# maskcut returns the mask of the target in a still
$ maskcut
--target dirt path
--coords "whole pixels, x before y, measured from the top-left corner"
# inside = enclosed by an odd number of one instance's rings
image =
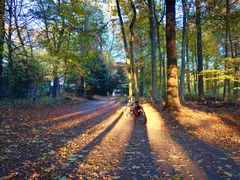
[[[177,120],[165,113],[160,113],[148,104],[144,105],[148,120],[146,125],[141,125],[126,117],[122,113],[122,105],[113,99],[104,99],[90,102],[81,107],[75,106],[62,108],[60,114],[58,108],[47,110],[43,114],[41,109],[24,112],[23,110],[18,110],[10,111],[1,120],[0,136],[2,140],[0,154],[0,177],[11,179],[40,179],[44,178],[55,179],[170,179],[174,178],[191,179],[240,179],[240,166],[233,160],[220,150],[207,144],[196,137],[184,128]],[[17,118],[13,115],[18,113]]]

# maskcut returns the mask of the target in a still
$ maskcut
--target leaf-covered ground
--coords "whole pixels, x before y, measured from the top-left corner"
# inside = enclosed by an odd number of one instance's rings
[[[208,112],[204,108],[193,105],[186,107],[180,112],[171,114],[154,109],[150,104],[143,104],[148,120],[146,126],[135,122],[130,118],[126,118],[122,113],[122,104],[113,99],[102,98],[95,101],[88,102],[83,105],[70,105],[45,108],[23,109],[0,109],[0,178],[5,179],[173,179],[240,179],[240,128],[236,113],[225,110],[225,114],[221,112]]]

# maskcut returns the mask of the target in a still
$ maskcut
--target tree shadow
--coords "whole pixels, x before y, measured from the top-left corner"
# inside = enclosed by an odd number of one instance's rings
[[[27,173],[33,173],[33,171],[37,171],[41,169],[41,165],[50,163],[54,161],[54,155],[60,148],[64,147],[67,143],[76,138],[82,134],[87,132],[91,127],[94,132],[96,128],[100,124],[104,122],[107,118],[115,113],[121,106],[121,104],[118,104],[107,108],[98,113],[93,117],[81,121],[75,125],[62,130],[56,131],[45,132],[44,129],[39,128],[37,132],[28,137],[21,137],[21,140],[16,139],[16,142],[11,142],[11,152],[9,152],[11,159],[7,159],[0,162],[0,176],[6,175],[10,172],[17,168],[20,174],[22,173],[22,176],[26,177],[30,174]],[[71,121],[71,119],[67,119],[66,121]],[[47,159],[43,159],[43,157],[47,157]],[[35,164],[37,161],[37,165]]]
[[[41,123],[37,124],[31,128],[39,128],[40,126],[49,127],[58,125],[73,119],[76,119],[94,112],[100,112],[109,109],[109,107],[113,106],[115,103],[113,102],[109,104],[105,105],[105,103],[102,99],[101,102],[91,102],[87,104],[83,107],[76,111],[70,112],[66,114],[62,114],[61,116],[53,118],[54,119],[50,121],[45,123],[39,122]]]
[[[169,130],[169,133],[172,139],[177,142],[184,148],[188,154],[188,156],[200,166],[206,174],[208,179],[224,179],[228,178],[235,179],[239,179],[240,175],[240,166],[236,164],[236,162],[225,154],[224,152],[217,148],[205,143],[190,132],[186,130],[186,128],[181,124],[179,122],[174,116],[166,112],[161,111],[161,114],[166,125]]]
[[[70,161],[72,157],[68,158],[64,161],[60,163],[52,162],[49,166],[53,165],[57,167],[58,168],[53,171],[57,172],[58,176],[64,176],[69,175],[74,176],[74,172],[78,170],[80,164],[83,162],[96,146],[100,144],[100,143],[109,132],[114,128],[121,118],[123,113],[121,113],[112,121],[110,125],[96,137],[89,143],[83,148],[79,151],[75,152],[76,156],[74,157],[74,161]]]
[[[160,164],[156,161],[154,152],[152,150],[148,137],[146,125],[140,124],[138,122],[134,122],[133,125],[133,129],[128,144],[125,149],[121,164],[119,168],[119,174],[120,174],[122,178],[131,179],[157,179],[165,177],[166,178],[164,175],[164,171],[161,169]],[[170,164],[166,164],[164,168],[167,168],[169,173],[175,174],[176,172],[174,168]]]

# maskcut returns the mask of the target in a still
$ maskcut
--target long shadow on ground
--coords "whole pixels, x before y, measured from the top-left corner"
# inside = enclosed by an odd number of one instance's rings
[[[140,124],[138,122],[134,122],[133,127],[132,133],[129,140],[128,144],[124,152],[124,154],[121,165],[120,166],[120,174],[123,179],[157,179],[165,177],[164,173],[161,169],[160,165],[156,160],[154,157],[154,153],[152,151],[149,141],[146,125]],[[175,170],[174,167],[169,164],[166,164],[165,166],[171,174],[175,174]]]
[[[54,132],[47,132],[49,133],[44,132],[44,129],[39,129],[39,132],[36,133],[34,138],[29,138],[27,137],[23,138],[18,136],[17,130],[15,134],[16,136],[16,140],[7,146],[10,150],[6,152],[2,149],[0,153],[9,158],[5,159],[0,159],[0,177],[5,176],[12,172],[18,172],[18,177],[26,177],[42,168],[42,164],[47,164],[52,161],[53,154],[60,148],[64,146],[68,142],[72,140],[87,131],[90,127],[94,127],[103,122],[108,117],[115,113],[115,111],[121,107],[120,103],[105,109],[99,113],[94,117],[81,121],[75,125],[71,127]],[[67,119],[67,121],[71,121],[71,119]],[[46,156],[48,158],[41,159]],[[31,129],[28,130],[31,131]]]
[[[168,113],[164,112],[161,112],[163,118],[169,130],[170,136],[177,142],[187,151],[190,158],[199,164],[200,167],[202,167],[207,176],[208,179],[224,179],[228,178],[232,179],[237,180],[240,178],[240,167],[235,163],[236,162],[221,151],[221,150],[214,147],[205,143],[191,133],[187,131],[185,127],[179,123],[179,121],[174,117]]]
[[[78,171],[79,166],[87,157],[91,152],[104,138],[115,126],[121,118],[122,117],[122,113],[120,114],[119,114],[117,118],[113,120],[109,126],[82,149],[80,150],[82,151],[75,152],[76,156],[74,160],[74,161],[69,162],[71,158],[67,159],[59,164],[53,164],[58,168],[54,171],[58,174],[59,177],[64,176],[69,176],[75,177],[75,171]],[[78,172],[78,176],[85,176],[85,172],[81,171],[83,172]],[[66,166],[66,162],[68,162],[67,164]],[[65,166],[62,165],[65,164]]]

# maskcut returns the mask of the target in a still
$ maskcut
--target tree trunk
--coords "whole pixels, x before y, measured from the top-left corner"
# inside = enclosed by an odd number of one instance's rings
[[[174,0],[166,0],[166,35],[167,55],[167,92],[166,103],[164,109],[171,110],[179,110],[181,106],[178,94],[178,88],[177,67],[177,61],[176,40],[176,26],[175,11],[175,7],[176,1]]]
[[[130,54],[129,53],[127,39],[124,25],[123,21],[120,7],[119,0],[116,0],[117,9],[120,23],[122,36],[123,38],[124,48],[126,56],[127,75],[128,76],[129,84],[128,83],[129,87],[129,97],[131,97],[133,93],[133,84],[132,80],[133,82],[132,73],[133,73],[132,70],[130,58]]]
[[[180,83],[179,93],[180,99],[183,103],[184,99],[185,83],[184,84],[185,78],[185,70],[186,62],[185,64],[186,50],[186,39],[187,23],[187,4],[186,0],[182,0],[183,12],[183,22],[182,39],[182,44],[181,57],[182,61],[181,66]]]
[[[201,18],[201,7],[200,0],[196,0],[195,2],[196,6],[196,20],[197,38],[197,48],[198,64],[197,68],[198,76],[198,97],[201,102],[204,98],[204,85],[202,72],[203,70],[203,64],[202,47],[202,35]]]
[[[0,5],[0,99],[2,95],[2,90],[3,74],[3,57],[4,43],[5,29],[4,20],[5,4],[5,0],[1,0]]]
[[[156,31],[154,18],[153,1],[154,0],[148,0],[149,15],[150,31],[151,47],[151,51],[152,69],[152,83],[153,99],[154,103],[156,103],[158,102],[157,83],[157,79],[156,62]]]
[[[236,90],[235,89],[236,97],[236,101],[240,101],[240,97],[239,84],[240,84],[239,81],[240,83],[239,79],[240,81],[239,74],[240,76],[239,71],[240,70],[239,66],[236,66],[235,69],[236,76],[235,80],[234,87]],[[239,49],[238,42],[239,44],[239,39],[237,39],[237,41],[235,43],[235,57],[238,58],[239,56]]]
[[[208,54],[205,58],[205,69],[208,70],[209,68],[209,64],[210,60]],[[210,81],[208,80],[206,80],[206,89],[205,89],[207,93],[210,91]],[[209,74],[206,74],[205,77],[208,78],[209,78]]]
[[[166,84],[167,86],[166,79],[166,63],[165,58],[166,60],[165,56],[166,58],[165,54],[162,62],[162,64],[163,68],[162,66],[163,70],[163,89],[162,87],[163,94],[163,98],[166,98]]]
[[[134,79],[134,87],[136,96],[136,100],[138,99],[139,95],[139,88],[137,76],[137,69],[135,64],[134,55],[134,48],[133,50],[134,43],[133,45],[134,41],[134,26],[136,22],[136,14],[137,16],[136,8],[134,4],[133,0],[129,1],[131,2],[131,6],[133,11],[133,16],[129,27],[130,33],[130,43],[129,41],[130,49],[130,55],[131,67],[133,68],[132,72],[131,76],[132,75],[131,79]]]
[[[16,92],[15,89],[14,78],[13,71],[14,73],[13,67],[12,52],[13,54],[12,43],[12,32],[13,34],[12,26],[13,10],[13,0],[9,0],[11,1],[7,2],[8,7],[8,11],[9,15],[8,20],[9,21],[8,24],[9,25],[7,37],[8,56],[8,60],[9,76],[10,95],[12,98],[15,92]]]
[[[230,8],[229,5],[229,0],[226,0],[226,9],[225,24],[225,57],[226,59],[229,55],[228,50],[228,45],[229,29],[228,16]],[[227,79],[224,79],[224,83],[223,96],[223,101],[227,100],[226,99],[227,86],[229,82],[228,81]],[[224,68],[226,72],[227,69],[227,64],[225,61]]]
[[[197,72],[196,68],[197,66],[197,62],[196,51],[194,52],[192,52],[192,62],[193,70],[192,68],[193,73],[194,77],[193,75],[194,79],[193,78],[194,91],[195,95],[197,95]]]
[[[190,97],[191,93],[191,88],[190,73],[190,66],[189,51],[188,43],[187,41],[186,48],[186,52],[187,62],[186,60],[187,66],[187,88],[188,94]]]
[[[158,47],[159,63],[159,82],[160,80],[159,85],[159,96],[162,97],[163,95],[164,90],[163,89],[163,83],[164,85],[163,78],[163,57],[161,49],[161,42],[160,27],[161,23],[163,20],[165,13],[165,4],[164,2],[164,6],[160,19],[158,16],[158,12],[156,12],[156,5],[154,1],[153,0],[154,10],[154,17],[156,25],[157,42]]]
[[[162,59],[161,44],[160,29],[160,24],[156,24],[157,42],[158,46],[159,58],[159,77],[160,83],[159,88],[160,98],[162,94],[162,90],[161,92],[163,83],[162,80],[163,82],[162,73],[162,66],[163,62],[162,64],[163,57]]]
[[[143,97],[144,95],[144,84],[145,74],[144,70],[145,70],[144,64],[142,64],[140,70],[140,96]]]

